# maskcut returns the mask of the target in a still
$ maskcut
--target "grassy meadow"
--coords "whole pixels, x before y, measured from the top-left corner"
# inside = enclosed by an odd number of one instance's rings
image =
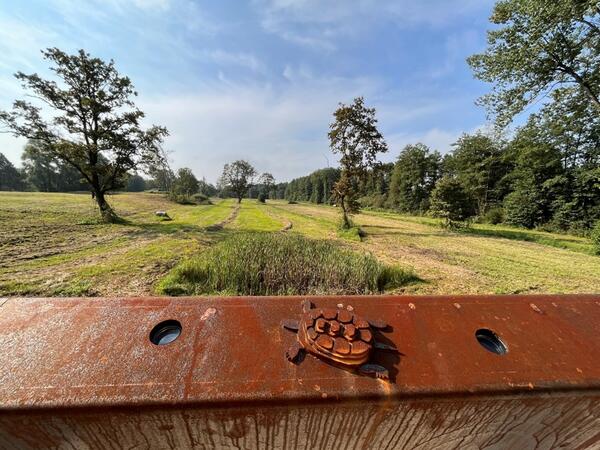
[[[290,262],[275,251],[254,262],[255,250],[235,253],[234,258],[246,258],[262,271],[273,261],[284,261],[289,270],[286,277],[297,278],[296,267],[309,267],[320,284],[306,292],[339,293],[360,275],[373,284],[382,273],[396,272],[396,282],[380,286],[384,292],[430,294],[509,293],[575,293],[600,291],[600,256],[594,256],[591,243],[586,238],[490,225],[474,225],[470,231],[451,232],[441,229],[436,219],[405,216],[386,211],[364,211],[353,219],[367,235],[360,239],[356,233],[339,234],[338,212],[334,207],[269,200],[266,205],[245,199],[238,211],[235,200],[215,200],[213,205],[177,205],[158,194],[126,193],[111,195],[108,199],[126,223],[109,225],[98,222],[96,208],[89,194],[26,193],[0,192],[0,296],[25,295],[45,296],[96,295],[111,296],[156,294],[190,281],[183,276],[191,272],[214,291],[235,293],[234,287],[217,279],[211,271],[222,256],[236,247],[230,243],[253,234],[271,233],[269,244],[283,239],[297,258]],[[303,239],[310,242],[327,240],[310,247],[345,255],[339,258],[315,258],[293,249],[305,247]],[[166,210],[174,220],[164,222],[154,215],[155,210]],[[205,293],[207,289],[187,284],[182,293]],[[297,292],[285,285],[283,291],[273,290],[268,292]],[[231,265],[233,280],[238,274]],[[340,266],[333,271],[332,263]],[[200,266],[204,272],[194,272]]]

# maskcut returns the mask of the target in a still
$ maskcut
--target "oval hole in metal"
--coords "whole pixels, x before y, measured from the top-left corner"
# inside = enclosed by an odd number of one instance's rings
[[[491,352],[500,355],[506,354],[508,351],[508,347],[496,333],[489,329],[483,328],[477,330],[475,334],[477,340],[482,347]]]
[[[168,320],[161,322],[154,327],[150,333],[150,340],[153,344],[158,345],[165,345],[170,343],[176,340],[180,336],[182,329],[180,322],[176,320]]]

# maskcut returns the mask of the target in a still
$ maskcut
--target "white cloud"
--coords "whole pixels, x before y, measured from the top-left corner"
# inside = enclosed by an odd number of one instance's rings
[[[277,89],[268,84],[257,85],[237,84],[230,81],[212,83],[194,92],[167,95],[151,98],[143,98],[140,103],[150,121],[167,126],[171,133],[165,147],[174,151],[172,155],[176,167],[189,166],[200,176],[204,176],[211,181],[215,181],[219,175],[224,163],[240,158],[249,159],[259,171],[271,171],[279,180],[299,176],[325,164],[322,153],[327,151],[327,132],[332,113],[340,100],[350,101],[353,96],[373,91],[374,82],[364,79],[348,80],[336,79],[326,80],[320,79],[301,84],[293,84]]]
[[[196,174],[214,182],[218,178],[224,163],[237,159],[248,159],[260,171],[270,171],[281,181],[301,176],[326,165],[328,159],[333,166],[335,161],[328,148],[327,134],[332,115],[339,102],[349,103],[355,96],[364,95],[367,104],[377,107],[380,128],[384,131],[407,128],[414,119],[428,115],[445,107],[441,102],[426,102],[419,107],[405,103],[403,107],[377,95],[383,88],[378,80],[367,78],[326,78],[299,76],[289,67],[288,76],[291,80],[285,85],[276,87],[269,84],[241,84],[228,80],[208,84],[193,92],[142,98],[140,103],[150,122],[164,124],[172,132],[166,143],[166,148],[172,151],[173,165],[177,168],[185,166],[192,168]],[[384,135],[390,145],[390,161],[406,143],[420,141],[441,149],[456,138],[459,133],[435,129],[423,135],[396,134]]]
[[[319,50],[334,50],[336,46],[336,39],[342,37],[355,37],[365,32],[370,32],[373,26],[379,26],[383,23],[390,23],[402,28],[423,26],[430,27],[438,27],[451,23],[461,17],[478,10],[490,10],[494,0],[463,0],[459,1],[437,0],[358,0],[354,1],[340,0],[255,0],[255,5],[262,17],[261,23],[264,29],[288,41]]]

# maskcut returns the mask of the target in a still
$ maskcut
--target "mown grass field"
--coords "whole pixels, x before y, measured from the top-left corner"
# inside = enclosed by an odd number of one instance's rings
[[[291,227],[286,233],[298,233],[311,238],[332,240],[358,252],[369,252],[383,263],[396,265],[412,271],[418,279],[392,291],[396,293],[442,294],[495,293],[576,293],[600,291],[600,257],[594,256],[591,243],[584,238],[490,225],[476,225],[468,232],[449,232],[440,228],[434,219],[398,215],[390,212],[365,211],[353,219],[367,234],[361,242],[353,235],[342,235],[337,231],[338,212],[334,207],[271,201],[266,204],[244,199],[240,211],[232,215],[236,206],[233,200],[217,200],[214,205],[177,205],[156,194],[117,194],[110,197],[111,204],[127,223],[111,225],[98,223],[96,207],[87,194],[8,193],[0,192],[0,295],[96,295],[113,296],[155,294],[161,281],[182,261],[198,255],[233,233],[269,231],[274,232]],[[163,222],[153,214],[158,209],[167,210],[174,220]],[[221,229],[211,231],[210,225],[226,222]]]

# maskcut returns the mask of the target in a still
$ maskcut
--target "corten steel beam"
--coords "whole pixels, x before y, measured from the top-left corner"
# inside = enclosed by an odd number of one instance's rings
[[[401,353],[377,352],[372,361],[390,369],[389,382],[344,370],[309,355],[299,364],[291,364],[283,355],[297,337],[281,327],[281,321],[300,317],[302,297],[64,299],[0,298],[0,448],[371,448],[444,448],[569,449],[600,448],[600,295],[546,296],[334,297],[309,297],[316,307],[334,307],[340,303],[353,306],[354,312],[370,319],[383,319],[390,324],[386,337]],[[182,327],[180,337],[166,345],[154,345],[148,336],[155,325],[164,320],[178,320]],[[475,335],[478,329],[491,330],[509,348],[505,354],[495,354],[481,346]]]

